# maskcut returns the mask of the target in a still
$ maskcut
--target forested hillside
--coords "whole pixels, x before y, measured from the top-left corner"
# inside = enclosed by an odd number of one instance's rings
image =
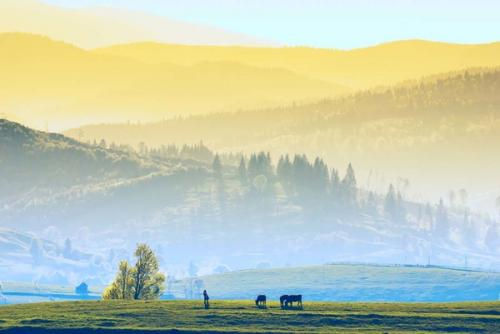
[[[104,219],[105,213],[116,208],[109,208],[110,203],[99,203],[101,198],[105,198],[115,192],[141,187],[162,188],[154,184],[154,180],[165,180],[172,175],[179,175],[191,168],[197,169],[201,164],[185,161],[181,167],[175,159],[152,159],[141,156],[123,145],[107,148],[104,142],[93,145],[84,144],[61,135],[36,131],[15,123],[0,119],[0,211],[2,215],[2,226],[18,226],[21,221],[26,229],[59,225],[68,230],[75,230],[77,224],[62,224],[76,218],[78,212],[81,220],[93,225],[88,216],[94,209],[97,221]],[[104,211],[97,212],[100,205]],[[126,196],[135,196],[133,191]],[[126,212],[120,211],[126,216]]]
[[[493,220],[470,211],[463,195],[450,207],[442,201],[424,203],[406,199],[403,185],[394,184],[377,193],[360,184],[354,165],[326,164],[322,158],[309,158],[304,155],[282,155],[276,160],[267,152],[247,154],[215,154],[202,143],[153,149],[141,145],[136,152],[130,147],[102,142],[83,144],[62,136],[33,131],[18,124],[4,121],[1,128],[2,152],[2,166],[12,171],[19,156],[24,159],[20,170],[33,180],[29,188],[22,175],[13,172],[4,173],[0,210],[3,227],[35,232],[42,239],[56,244],[62,250],[68,239],[73,250],[85,250],[91,257],[68,257],[76,265],[64,267],[67,256],[48,249],[33,251],[25,246],[15,250],[2,260],[11,263],[24,258],[6,276],[22,273],[27,277],[72,284],[84,279],[94,282],[106,282],[121,254],[129,254],[137,242],[146,242],[152,245],[172,277],[178,277],[259,266],[308,264],[340,261],[388,263],[434,264],[498,269],[498,224]],[[30,159],[31,155],[46,163],[47,167],[40,169]],[[114,160],[125,160],[127,169]],[[62,182],[48,182],[60,175]],[[100,270],[91,272],[96,265]]]
[[[270,151],[275,159],[283,152],[300,154],[305,151],[312,156],[322,156],[327,162],[346,165],[351,162],[356,166],[364,186],[377,188],[380,183],[385,190],[390,180],[406,177],[412,184],[414,193],[421,197],[437,200],[441,197],[447,197],[450,190],[466,189],[471,194],[470,203],[482,209],[492,211],[495,199],[500,193],[500,184],[496,175],[500,162],[495,144],[500,140],[500,70],[477,69],[431,77],[420,81],[412,81],[389,88],[363,91],[344,98],[319,101],[313,104],[293,105],[279,108],[191,117],[146,124],[108,124],[87,126],[66,133],[74,138],[78,132],[87,140],[105,138],[109,141],[137,145],[140,141],[152,147],[175,143],[179,144],[202,141],[209,147],[217,151],[250,152],[261,150]],[[474,178],[464,178],[463,175],[474,175]]]
[[[90,145],[79,142],[61,135],[37,131],[6,120],[0,120],[0,218],[2,228],[0,232],[0,276],[5,279],[55,283],[73,283],[84,278],[92,282],[106,281],[115,259],[114,252],[125,252],[129,246],[122,238],[126,233],[133,236],[128,242],[132,245],[142,237],[132,229],[124,229],[145,221],[148,214],[165,209],[165,203],[172,205],[184,200],[185,193],[201,183],[207,173],[207,164],[185,157],[181,160],[176,158],[156,158],[142,155],[125,146],[107,146],[104,141]]]
[[[112,150],[107,150],[101,147],[84,144],[58,134],[46,133],[30,129],[15,123],[0,119],[0,186],[2,190],[0,199],[10,196],[15,196],[36,187],[48,187],[52,189],[113,179],[137,177],[167,168],[168,164],[156,164],[151,161],[143,159],[134,153],[116,148]]]

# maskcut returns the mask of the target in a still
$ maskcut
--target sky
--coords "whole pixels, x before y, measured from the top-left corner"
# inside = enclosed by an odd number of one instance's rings
[[[500,1],[493,0],[328,0],[142,0],[45,0],[43,2],[69,7],[102,6],[124,8],[143,11],[181,21],[210,25],[283,45],[305,45],[309,46],[348,49],[362,47],[396,40],[419,39],[459,43],[482,43],[500,41]]]

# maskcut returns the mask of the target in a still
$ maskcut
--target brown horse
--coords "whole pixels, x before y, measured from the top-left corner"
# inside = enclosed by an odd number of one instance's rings
[[[264,295],[258,295],[255,301],[256,306],[259,307],[266,307],[266,296]]]

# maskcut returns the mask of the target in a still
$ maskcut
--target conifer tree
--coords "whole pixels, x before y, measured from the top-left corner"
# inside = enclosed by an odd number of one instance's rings
[[[221,178],[222,176],[222,166],[219,155],[217,154],[216,154],[213,161],[212,166],[213,171],[214,173],[217,178]]]
[[[396,216],[396,220],[400,222],[405,222],[406,220],[406,212],[404,202],[402,195],[400,191],[398,191],[397,194]]]
[[[395,214],[397,210],[397,202],[396,193],[393,185],[391,183],[385,198],[384,205],[384,212],[386,216],[386,217],[395,218]]]
[[[248,178],[246,165],[244,157],[241,157],[240,163],[238,168],[238,172],[241,185],[243,185],[244,186],[248,184]]]
[[[377,213],[377,200],[375,194],[371,191],[370,191],[366,200],[365,207],[366,208],[364,208],[367,213],[371,215],[376,215]]]
[[[448,234],[449,230],[448,220],[448,216],[446,208],[445,208],[443,199],[441,198],[437,207],[436,212],[434,227],[434,231],[436,234],[436,236],[446,238]]]
[[[334,203],[338,205],[341,199],[340,197],[341,195],[341,183],[338,171],[334,168],[333,168],[331,172],[330,181],[330,194]]]
[[[248,178],[250,183],[253,182],[254,178],[258,175],[259,175],[259,171],[257,159],[257,155],[255,154],[251,154],[248,164],[247,171]]]
[[[313,184],[316,192],[320,195],[326,193],[328,189],[329,179],[329,175],[328,166],[324,163],[322,159],[316,157],[313,167]]]
[[[347,209],[354,209],[357,205],[357,183],[354,170],[351,163],[349,163],[346,173],[343,179],[341,184],[342,194],[344,204]]]
[[[280,182],[285,190],[289,195],[292,191],[293,193],[292,180],[292,173],[293,173],[292,169],[292,165],[290,161],[290,159],[288,155],[285,156],[281,156],[278,163],[276,170],[276,173]]]

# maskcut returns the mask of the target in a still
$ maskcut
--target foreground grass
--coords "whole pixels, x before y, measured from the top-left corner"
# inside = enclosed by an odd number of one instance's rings
[[[146,302],[116,301],[46,303],[0,307],[0,333],[136,333],[201,332],[205,333],[230,332],[329,332],[347,332],[400,333],[411,332],[500,333],[500,302],[460,303],[447,304],[399,303],[304,303],[304,310],[280,310],[278,303],[268,303],[268,309],[256,309],[252,301],[213,301],[211,310],[203,310],[201,301],[154,301]]]

